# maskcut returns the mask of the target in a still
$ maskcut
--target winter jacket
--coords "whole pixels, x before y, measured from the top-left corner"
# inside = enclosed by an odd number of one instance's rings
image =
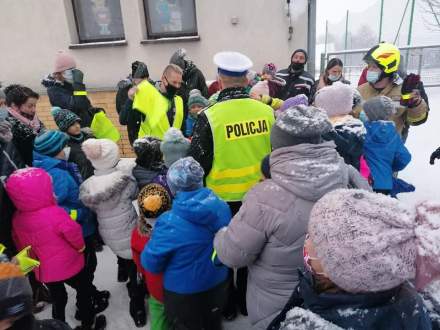
[[[34,271],[38,281],[45,283],[63,281],[77,274],[84,266],[84,256],[78,251],[85,246],[80,226],[68,216],[65,210],[56,205],[51,180],[47,174],[42,175],[42,170],[33,170],[32,175],[28,174],[29,169],[23,169],[22,176],[13,176],[8,180],[6,189],[17,209],[13,218],[13,238],[18,250],[31,246],[31,256],[35,257],[42,263]]]
[[[201,93],[203,97],[208,98],[208,89],[205,78],[201,70],[196,67],[193,63],[188,63],[184,71],[183,78],[183,82],[181,90],[184,101],[185,106],[187,105],[188,97],[190,91],[194,89],[198,89]]]
[[[145,247],[148,243],[150,239],[150,236],[141,234],[137,226],[133,230],[131,240],[131,244],[133,259],[137,267],[138,272],[142,274],[144,280],[148,290],[149,294],[154,298],[162,303],[164,302],[163,285],[163,273],[155,274],[150,272],[142,267],[141,260],[141,254]]]
[[[364,156],[369,166],[373,180],[373,188],[376,190],[391,190],[393,186],[393,172],[397,172],[403,170],[411,160],[411,155],[403,143],[397,131],[393,122],[379,121],[374,122],[365,122],[367,133],[364,145]]]
[[[375,293],[353,294],[342,292],[333,293],[329,292],[317,293],[313,288],[310,274],[301,275],[299,284],[293,293],[284,309],[267,330],[286,329],[278,324],[284,319],[285,313],[292,308],[298,306],[311,311],[326,320],[344,329],[363,330],[431,330],[432,324],[422,300],[411,284],[405,283],[398,287],[390,290]]]
[[[137,218],[135,209],[132,202],[137,197],[137,185],[135,179],[130,175],[125,172],[115,168],[114,171],[107,174],[95,175],[84,181],[80,188],[80,199],[84,204],[96,213],[99,226],[99,232],[105,244],[109,246],[115,254],[124,259],[132,259],[130,242],[132,231],[136,224]]]
[[[285,80],[286,84],[283,88],[279,90],[278,94],[275,95],[275,97],[285,100],[300,94],[305,94],[310,100],[312,88],[315,83],[315,79],[311,74],[304,70],[299,72],[292,70],[290,65],[287,69],[281,70],[276,74],[277,77]]]
[[[0,141],[0,216],[0,241],[6,248],[5,253],[10,257],[14,256],[16,251],[11,235],[12,227],[12,219],[15,208],[13,204],[5,190],[3,183],[16,169],[24,168],[25,165],[17,149],[12,142],[4,143]]]
[[[428,116],[429,108],[426,93],[422,93],[422,101],[416,108],[409,108],[400,106],[402,79],[399,78],[380,91],[376,90],[368,82],[358,87],[358,89],[364,101],[366,101],[374,97],[381,95],[387,96],[393,100],[398,107],[397,112],[393,117],[393,121],[395,122],[398,133],[401,135],[406,127],[413,125],[419,125],[425,122]],[[362,105],[358,105],[353,112],[355,116],[358,116],[362,109]],[[424,92],[423,86],[422,89]]]
[[[142,113],[133,109],[133,101],[128,98],[122,110],[119,114],[119,121],[121,125],[127,125],[127,131],[130,144],[132,146],[134,142],[138,137],[138,135],[141,123],[145,120],[146,116]]]
[[[323,135],[323,139],[327,141],[334,141],[336,145],[336,149],[341,157],[343,157],[346,164],[351,165],[359,171],[360,169],[360,159],[363,153],[363,147],[366,131],[362,122],[348,115],[341,120],[333,122],[333,130]]]
[[[83,180],[87,179],[94,174],[94,169],[92,164],[87,158],[82,150],[82,143],[88,139],[93,137],[93,135],[83,132],[80,138],[78,138],[71,136],[70,137],[67,144],[71,149],[68,161],[75,163],[78,167]]]
[[[76,221],[81,225],[84,237],[86,238],[91,236],[97,231],[92,212],[86,207],[82,203],[79,198],[79,187],[81,183],[80,178],[77,178],[79,172],[76,166],[72,163],[68,163],[65,161],[42,155],[34,151],[34,159],[33,166],[35,167],[44,169],[52,178],[54,193],[56,197],[58,205],[66,210],[69,215],[76,217]]]
[[[29,127],[17,119],[9,115],[6,119],[12,126],[11,131],[12,129],[13,138],[12,142],[15,146],[24,162],[28,166],[32,166],[33,157],[34,141],[37,135],[42,134],[46,130],[44,125],[40,120],[40,129],[37,134]]]
[[[228,205],[207,188],[201,188],[195,191],[179,192],[175,197],[171,210],[162,214],[158,219],[155,225],[152,237],[142,253],[141,259],[143,267],[153,273],[164,273],[164,289],[180,294],[191,294],[206,291],[225,281],[227,277],[228,269],[223,266],[217,266],[210,260],[213,253],[213,240],[216,232],[230,222],[231,213]]]
[[[74,86],[67,82],[61,82],[57,81],[50,75],[42,80],[42,85],[47,89],[47,93],[51,104],[51,106],[57,106],[63,109],[67,109],[73,112],[81,118],[81,127],[90,127],[93,117],[93,112],[90,111],[91,103],[86,95],[74,95]],[[85,84],[78,84],[77,90],[85,91]]]
[[[160,174],[161,174],[161,171],[148,169],[138,164],[133,168],[133,173],[132,171],[133,176],[136,180],[139,190],[143,188],[146,185],[152,183],[155,178]]]
[[[116,110],[119,115],[122,112],[125,107],[127,100],[129,100],[128,95],[128,91],[132,88],[134,84],[130,75],[129,77],[118,82],[117,87],[117,91],[115,99]]]
[[[185,137],[190,138],[192,137],[195,123],[196,123],[196,118],[194,118],[189,115],[188,115],[186,119],[185,127],[185,131],[184,133]]]
[[[335,149],[333,141],[320,144],[303,144],[277,149],[272,152],[270,159],[272,179],[261,182],[248,192],[242,206],[225,231],[219,231],[215,238],[214,245],[220,260],[229,267],[248,267],[247,307],[250,320],[255,329],[264,329],[287,302],[293,290],[298,283],[297,268],[304,266],[302,250],[311,210],[316,201],[330,191],[352,185],[368,189],[368,184],[353,167],[346,165]]]

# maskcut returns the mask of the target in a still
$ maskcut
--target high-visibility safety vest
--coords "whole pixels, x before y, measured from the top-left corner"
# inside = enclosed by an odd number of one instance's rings
[[[133,108],[142,113],[146,116],[145,120],[141,123],[138,135],[139,139],[145,136],[151,136],[163,139],[165,132],[171,127],[167,115],[167,113],[170,107],[170,101],[165,97],[151,84],[146,80],[138,85],[138,89],[134,97]],[[174,97],[175,110],[174,121],[172,126],[178,129],[181,129],[184,116],[184,110],[182,98],[179,95]]]
[[[229,202],[242,200],[244,196],[261,178],[260,165],[263,158],[271,152],[270,132],[274,122],[273,110],[268,106],[258,101],[246,98],[248,99],[237,99],[220,102],[207,109],[205,112],[211,127],[213,137],[214,153],[212,168],[206,179],[206,185],[224,200]]]

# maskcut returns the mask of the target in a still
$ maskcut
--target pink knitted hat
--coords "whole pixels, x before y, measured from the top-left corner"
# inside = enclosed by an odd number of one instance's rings
[[[329,193],[316,203],[311,213],[309,225],[309,235],[322,265],[330,280],[345,291],[353,293],[364,292],[377,292],[391,289],[398,286],[407,280],[416,279],[416,288],[421,289],[427,284],[440,275],[440,204],[424,203],[417,207],[416,212],[412,212],[405,208],[398,200],[382,195],[359,190],[340,189]]]
[[[55,73],[60,72],[62,72],[66,70],[71,69],[76,67],[76,63],[75,60],[72,55],[63,51],[59,51],[56,55],[55,60],[53,72]]]
[[[352,111],[354,91],[352,87],[346,84],[340,82],[336,82],[330,86],[324,87],[318,91],[315,97],[314,105],[325,110],[330,118],[338,116],[347,115]]]

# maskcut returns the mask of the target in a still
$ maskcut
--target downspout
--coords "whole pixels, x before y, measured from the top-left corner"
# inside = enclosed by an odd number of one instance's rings
[[[307,43],[307,51],[309,57],[307,67],[307,71],[315,77],[315,69],[316,37],[316,0],[308,0],[308,20]]]

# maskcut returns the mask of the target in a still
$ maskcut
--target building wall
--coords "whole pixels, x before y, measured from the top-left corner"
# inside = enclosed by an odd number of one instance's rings
[[[207,79],[214,79],[216,70],[211,60],[215,53],[222,50],[235,50],[247,54],[255,63],[254,69],[259,71],[264,63],[270,61],[276,63],[280,68],[288,65],[290,54],[295,48],[307,48],[307,0],[294,0],[292,6],[293,38],[288,42],[288,32],[289,20],[286,15],[287,9],[285,0],[196,0],[197,25],[200,41],[164,43],[160,44],[141,44],[140,41],[146,38],[146,29],[142,0],[120,0],[127,45],[119,46],[70,50],[77,60],[78,66],[85,72],[85,81],[88,88],[101,89],[115,88],[117,81],[126,76],[130,69],[130,63],[135,60],[147,62],[152,79],[159,79],[162,71],[174,50],[179,47],[184,47],[189,55],[205,74]],[[78,42],[71,4],[71,0],[0,0],[0,41],[2,45],[0,64],[0,81],[5,85],[14,82],[18,82],[42,92],[41,78],[52,70],[55,53],[59,50],[67,50],[69,46]],[[238,25],[230,24],[233,17],[238,17]]]

